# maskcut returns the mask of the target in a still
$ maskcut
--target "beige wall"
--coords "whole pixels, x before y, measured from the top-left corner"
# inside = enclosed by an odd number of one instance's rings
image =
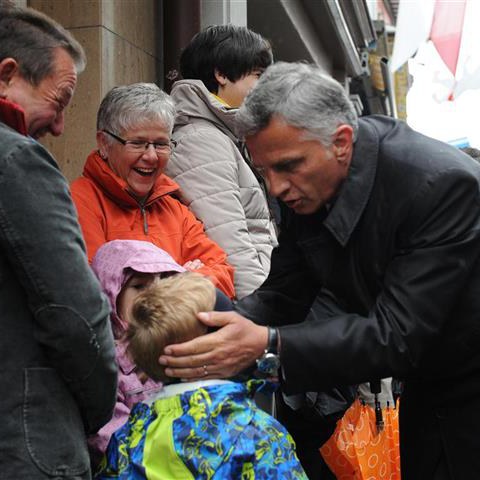
[[[66,125],[64,134],[57,138],[49,136],[43,142],[53,154],[68,179],[72,180],[80,175],[87,155],[95,146],[95,132],[96,112],[99,104],[106,92],[114,86],[141,81],[158,83],[163,86],[163,62],[161,1],[155,0],[28,0],[28,5],[49,15],[71,31],[85,49],[88,61],[86,71],[80,75],[75,95],[71,104],[66,111]]]

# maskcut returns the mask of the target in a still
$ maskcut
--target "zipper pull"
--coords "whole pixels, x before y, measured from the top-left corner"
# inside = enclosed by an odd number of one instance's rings
[[[148,226],[147,217],[147,213],[144,207],[142,205],[141,210],[141,211],[143,219],[143,224],[144,234],[147,235],[148,235]]]

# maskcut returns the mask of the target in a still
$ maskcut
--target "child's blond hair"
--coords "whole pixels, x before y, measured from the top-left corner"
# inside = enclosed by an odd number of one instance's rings
[[[127,344],[127,351],[137,366],[151,378],[156,381],[165,381],[169,380],[158,361],[166,345],[187,341],[206,333],[207,327],[198,320],[196,316],[197,312],[213,310],[216,296],[215,288],[211,281],[197,273],[188,272],[178,274],[155,282],[150,286],[135,299],[128,322],[128,326],[124,339]]]

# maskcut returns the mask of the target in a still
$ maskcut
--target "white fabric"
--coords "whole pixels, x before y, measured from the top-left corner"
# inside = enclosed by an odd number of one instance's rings
[[[434,8],[434,0],[428,0],[414,1],[410,0],[400,0],[396,27],[395,38],[392,56],[390,62],[390,68],[393,73],[404,64],[411,57],[416,53],[421,44],[427,41],[430,33],[432,23]]]

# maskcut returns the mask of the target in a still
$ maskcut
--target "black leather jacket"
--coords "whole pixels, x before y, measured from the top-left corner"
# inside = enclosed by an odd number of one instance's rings
[[[474,478],[467,475],[480,472],[480,440],[472,436],[466,443],[459,440],[468,428],[479,429],[467,426],[473,409],[480,427],[480,200],[479,188],[480,165],[454,148],[416,133],[403,123],[384,117],[374,116],[361,119],[349,175],[330,210],[302,216],[289,212],[284,220],[278,248],[274,251],[270,275],[257,292],[240,302],[240,311],[259,323],[280,326],[282,364],[287,392],[322,390],[338,384],[355,384],[382,377],[395,376],[406,380],[401,414],[402,450],[408,464],[402,465],[402,478],[431,478],[431,465],[416,457],[429,448],[432,458],[442,447],[440,440],[427,445],[428,430],[438,440],[441,434],[457,478]],[[328,289],[336,296],[343,313],[326,318],[313,302],[322,289]],[[439,419],[442,415],[449,418],[447,427]]]

